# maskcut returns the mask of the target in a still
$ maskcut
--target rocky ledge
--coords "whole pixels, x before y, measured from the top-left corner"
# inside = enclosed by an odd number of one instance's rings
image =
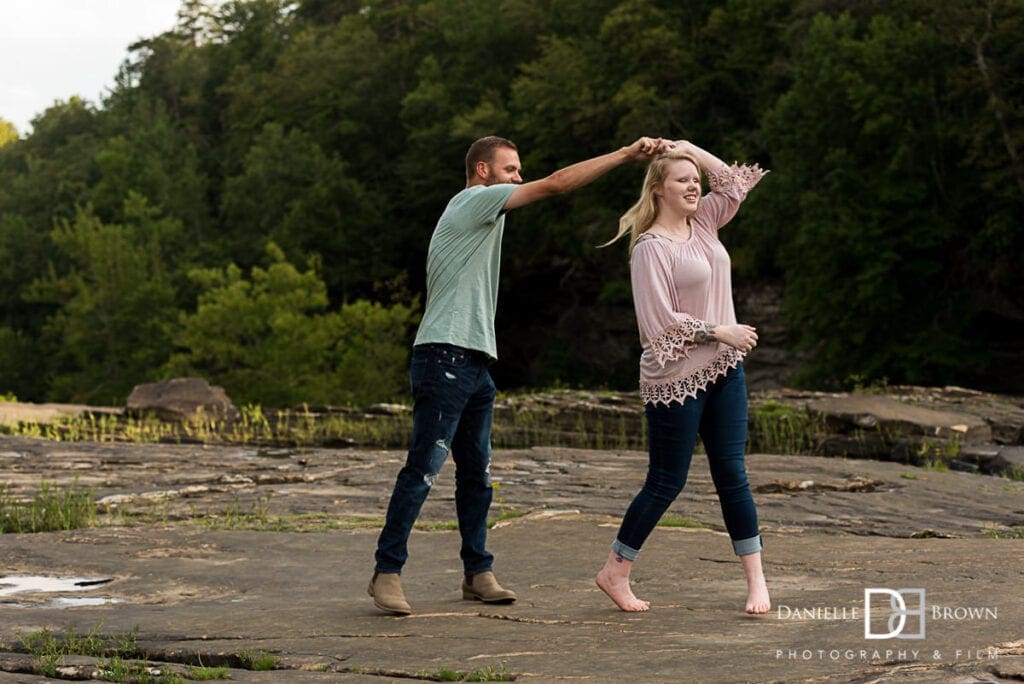
[[[784,389],[752,392],[750,408],[750,451],[871,459],[1024,478],[1024,398],[953,387],[890,386],[863,392],[837,393]],[[403,448],[408,438],[410,406],[401,404],[379,404],[361,408],[322,406],[305,406],[282,411],[236,410],[227,397],[218,398],[219,411],[200,411],[189,417],[180,406],[205,406],[208,391],[193,398],[174,397],[174,406],[163,409],[158,401],[148,403],[150,436],[143,441],[210,443],[245,443],[269,446],[334,446]],[[495,408],[494,446],[498,448],[553,446],[644,449],[646,440],[642,408],[637,393],[575,390],[552,391],[499,396]],[[136,421],[146,414],[136,403],[126,409],[54,404],[38,405],[0,402],[0,430],[14,435],[39,434],[38,425],[56,425],[51,434],[61,439],[131,440],[141,432]],[[107,420],[112,433],[98,437],[82,425],[67,426],[61,423],[86,418],[95,426],[98,416]],[[197,429],[189,429],[196,421],[204,423]],[[164,418],[174,411],[174,420]]]

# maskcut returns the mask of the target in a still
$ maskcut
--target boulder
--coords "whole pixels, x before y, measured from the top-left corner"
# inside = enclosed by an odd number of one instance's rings
[[[127,401],[126,413],[133,415],[152,413],[162,420],[175,421],[186,421],[200,413],[218,418],[235,418],[239,413],[222,387],[212,386],[203,378],[175,378],[161,382],[139,385],[134,388]]]
[[[993,442],[1004,445],[1024,445],[1024,410],[1018,407],[1008,406],[1004,404],[990,410],[984,417],[991,426],[993,434]]]
[[[822,397],[808,402],[807,408],[810,413],[824,416],[827,423],[834,431],[843,432],[870,429],[877,429],[887,434],[930,437],[944,439],[954,439],[964,444],[974,444],[988,442],[992,440],[992,429],[984,419],[971,413],[949,410],[938,410],[907,404],[885,396],[870,394],[850,394]]]
[[[1024,473],[1024,447],[993,444],[967,445],[960,451],[960,458],[968,462],[976,464],[982,472],[998,474],[1004,473],[1020,478]]]

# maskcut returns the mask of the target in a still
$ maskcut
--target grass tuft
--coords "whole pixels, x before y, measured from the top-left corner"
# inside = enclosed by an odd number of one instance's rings
[[[1015,465],[1013,468],[1002,473],[1002,477],[1009,480],[1019,482],[1024,482],[1024,468]]]
[[[994,539],[1024,539],[1024,525],[1010,528],[989,529],[984,532],[986,537]]]
[[[45,629],[19,637],[20,645],[17,649],[31,655],[35,663],[36,672],[45,677],[56,677],[67,656],[83,656],[106,659],[97,664],[98,671],[96,675],[104,681],[170,684],[177,684],[183,680],[174,673],[158,671],[147,663],[133,660],[143,657],[137,642],[138,627],[127,634],[101,635],[102,622],[86,634],[80,634],[72,628],[63,633],[55,633]]]
[[[659,527],[682,528],[707,529],[714,529],[711,525],[687,518],[674,513],[665,513],[656,525]]]
[[[750,405],[750,431],[749,436],[750,450],[754,452],[780,454],[810,454],[814,452],[820,440],[826,433],[824,418],[820,416],[812,416],[806,409],[798,408],[774,401],[759,402]]]
[[[239,655],[242,665],[245,669],[253,671],[270,671],[278,668],[279,664],[278,658],[262,650],[256,652],[244,651]]]
[[[6,485],[0,483],[0,533],[31,533],[77,529],[90,526],[95,522],[97,511],[92,489],[79,489],[75,483],[62,491],[54,485],[43,481],[39,491],[31,501],[22,501],[13,497],[7,490]]]
[[[507,507],[502,509],[496,517],[488,521],[487,525],[489,529],[494,527],[495,524],[504,521],[523,517],[525,514],[521,511],[514,508]]]
[[[479,682],[502,681],[514,681],[516,677],[507,672],[506,667],[502,665],[497,668],[489,666],[473,671],[460,671],[442,667],[433,672],[422,672],[418,674],[417,678],[433,681],[452,682]]]
[[[189,666],[187,672],[188,679],[198,681],[205,681],[230,679],[230,670],[226,667]]]

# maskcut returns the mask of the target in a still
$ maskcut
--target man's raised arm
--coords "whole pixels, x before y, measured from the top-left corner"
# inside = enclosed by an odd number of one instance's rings
[[[641,137],[629,146],[607,154],[579,162],[559,170],[544,178],[519,185],[513,192],[503,206],[503,210],[511,210],[551,196],[571,192],[592,182],[612,169],[629,161],[648,159],[672,147],[673,143],[659,138]]]

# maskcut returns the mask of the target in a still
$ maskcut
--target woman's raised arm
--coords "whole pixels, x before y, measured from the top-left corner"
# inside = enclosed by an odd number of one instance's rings
[[[729,166],[726,163],[711,153],[691,142],[687,140],[677,140],[673,149],[674,152],[682,151],[694,157],[700,164],[705,174],[715,173]]]

